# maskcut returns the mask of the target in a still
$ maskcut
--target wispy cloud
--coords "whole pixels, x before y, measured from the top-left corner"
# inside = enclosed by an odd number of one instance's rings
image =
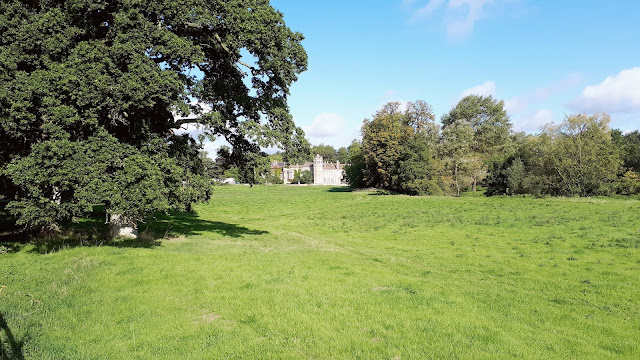
[[[629,113],[640,112],[640,67],[634,67],[636,68],[626,69],[615,75],[607,77],[604,81],[598,84],[587,86],[580,95],[569,104],[569,107],[576,111],[585,112]]]
[[[457,17],[447,23],[447,33],[449,37],[462,37],[471,34],[477,21],[481,19],[484,15],[484,7],[494,2],[492,0],[449,0],[449,8],[453,10],[467,8],[466,14],[461,17]]]
[[[582,79],[579,73],[572,73],[561,79],[528,93],[510,98],[510,99],[505,100],[505,109],[512,115],[524,112],[529,108],[531,104],[545,100],[554,95],[565,92],[569,89],[578,85]]]
[[[411,22],[415,22],[430,17],[437,11],[441,9],[445,11],[445,20],[447,35],[451,38],[457,38],[466,36],[472,33],[477,22],[486,16],[488,7],[495,2],[505,0],[430,0],[424,5],[424,1],[410,0],[403,0],[402,6],[412,8]],[[421,6],[415,6],[421,4]]]
[[[419,8],[414,11],[412,16],[412,20],[415,21],[429,16],[444,4],[445,0],[430,0],[426,5]],[[413,0],[409,5],[413,5],[417,1]],[[405,6],[409,6],[406,3]]]

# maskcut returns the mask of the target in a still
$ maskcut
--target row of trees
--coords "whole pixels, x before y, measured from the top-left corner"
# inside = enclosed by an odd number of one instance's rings
[[[503,102],[488,96],[470,95],[460,100],[457,105],[441,118],[441,125],[437,123],[431,107],[424,101],[409,102],[404,111],[398,102],[388,103],[371,118],[365,120],[362,127],[362,142],[354,141],[347,150],[349,158],[346,174],[348,182],[355,187],[377,187],[409,194],[459,194],[466,188],[475,191],[478,184],[486,185],[486,195],[517,194],[583,196],[638,193],[640,186],[638,175],[640,168],[640,136],[637,131],[627,134],[609,128],[609,115],[568,115],[560,125],[545,125],[537,136],[514,132]]]

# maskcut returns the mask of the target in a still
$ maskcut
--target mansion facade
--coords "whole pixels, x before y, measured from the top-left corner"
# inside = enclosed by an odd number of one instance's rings
[[[293,180],[296,171],[310,171],[313,176],[313,185],[346,185],[344,173],[344,164],[340,164],[340,162],[332,163],[324,162],[323,157],[318,154],[314,157],[313,162],[307,162],[301,165],[292,165],[281,162],[273,162],[271,165],[271,173],[278,173],[277,169],[280,169],[280,179],[286,184],[291,184]]]

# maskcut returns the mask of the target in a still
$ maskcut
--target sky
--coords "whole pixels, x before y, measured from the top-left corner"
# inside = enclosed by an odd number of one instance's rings
[[[286,25],[306,36],[302,43],[309,56],[309,68],[290,89],[289,105],[296,124],[304,129],[312,144],[328,144],[335,147],[348,146],[353,139],[359,138],[362,122],[387,102],[425,100],[431,105],[438,119],[467,94],[491,95],[504,101],[515,130],[534,133],[545,123],[562,121],[569,114],[606,112],[611,115],[611,127],[627,131],[640,129],[640,0],[565,0],[561,1],[527,0],[272,0],[271,5],[283,13]]]

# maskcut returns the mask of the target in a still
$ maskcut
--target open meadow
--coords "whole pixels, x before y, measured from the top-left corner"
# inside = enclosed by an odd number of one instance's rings
[[[4,242],[0,259],[0,333],[3,358],[32,359],[209,359],[226,358],[291,359],[446,359],[510,358],[640,359],[640,201],[632,199],[596,198],[421,197],[387,196],[368,191],[349,192],[347,188],[278,186],[218,186],[210,203],[196,207],[196,214],[181,213],[163,217],[151,225],[155,234],[169,236],[153,242],[148,231],[142,240],[95,245],[51,247]]]

